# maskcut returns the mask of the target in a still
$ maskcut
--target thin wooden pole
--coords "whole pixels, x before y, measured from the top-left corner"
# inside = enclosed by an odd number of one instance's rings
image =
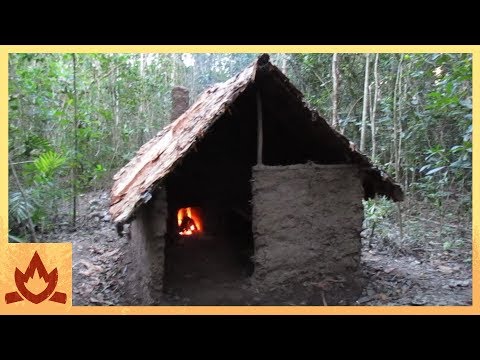
[[[262,160],[263,154],[263,122],[262,105],[260,93],[257,89],[256,97],[257,105],[257,126],[258,124],[257,133],[257,165],[261,165],[263,164]]]
[[[402,214],[401,207],[399,202],[397,202],[398,216],[399,227],[400,235],[400,240],[403,240],[403,229],[402,218]]]

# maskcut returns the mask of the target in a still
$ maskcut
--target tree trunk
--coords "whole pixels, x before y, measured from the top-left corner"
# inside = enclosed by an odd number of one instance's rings
[[[145,90],[145,60],[144,58],[145,54],[140,54],[139,64],[140,72],[141,90],[138,113],[137,118],[137,125],[140,130],[139,135],[138,147],[142,146],[145,142],[145,133],[144,120],[146,119],[145,114],[144,108]]]
[[[394,158],[395,168],[395,181],[400,182],[400,154],[401,140],[401,126],[398,114],[399,103],[398,105],[399,96],[401,96],[401,82],[402,68],[403,54],[401,54],[400,59],[398,64],[393,96],[393,109],[392,113],[393,117],[393,124],[394,128],[393,135]]]
[[[119,135],[120,131],[119,132],[120,114],[119,95],[117,80],[118,78],[118,69],[115,69],[114,76],[115,81],[114,90],[114,97],[115,119],[115,127],[117,130],[117,136]]]
[[[78,128],[77,105],[77,100],[76,77],[76,54],[72,54],[73,66],[73,86],[74,116],[73,120],[74,126],[74,164],[72,170],[72,183],[73,201],[72,226],[74,230],[76,227],[76,223],[77,201],[77,179],[78,157]]]
[[[174,87],[175,85],[179,85],[177,81],[177,66],[176,55],[177,54],[173,53],[171,55],[172,64],[171,81],[171,86]]]
[[[407,81],[405,80],[403,84],[403,92],[401,91],[399,106],[399,131],[400,131],[398,155],[399,161],[398,167],[400,171],[404,175],[405,189],[407,189],[408,184],[408,164],[404,158],[402,161],[403,153],[403,149],[402,145],[403,143],[402,138],[403,130],[402,117],[402,113],[407,97]]]
[[[398,111],[398,144],[396,164],[396,173],[398,170],[398,176],[396,179],[397,183],[401,181],[401,177],[402,169],[401,167],[402,163],[402,136],[403,130],[402,119],[402,115],[404,100],[402,89],[402,68],[401,70],[398,91],[398,105],[397,103]]]
[[[119,94],[117,81],[118,77],[118,67],[112,71],[111,76],[111,81],[113,106],[114,122],[112,134],[112,143],[113,153],[111,161],[112,165],[114,162],[115,157],[116,159],[118,149],[120,144],[120,131],[121,133],[120,124],[120,113]]]
[[[366,57],[365,74],[364,84],[363,101],[362,120],[361,129],[360,150],[363,154],[365,152],[366,132],[366,122],[368,106],[368,93],[369,71],[369,54],[366,54],[365,59]]]
[[[338,58],[338,54],[334,53],[332,57],[332,82],[333,86],[332,93],[332,127],[337,130],[338,124],[338,85],[339,77]]]
[[[380,86],[378,75],[378,68],[379,54],[377,53],[375,57],[374,68],[374,95],[371,114],[370,118],[371,126],[371,156],[372,162],[375,162],[376,152],[376,122],[377,104],[379,100]]]

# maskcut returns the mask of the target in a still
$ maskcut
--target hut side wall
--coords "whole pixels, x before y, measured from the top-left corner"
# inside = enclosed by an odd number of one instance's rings
[[[142,207],[139,211],[136,218],[131,222],[131,259],[132,259],[129,282],[134,285],[134,296],[137,303],[144,305],[162,304],[164,263],[164,257],[165,237],[167,221],[167,208],[166,197],[164,189],[160,189],[153,196],[149,203]]]
[[[360,233],[362,229],[363,215],[362,202],[363,192],[357,168],[350,165],[326,165],[304,164],[287,166],[258,166],[253,169],[252,193],[253,197],[253,228],[255,247],[255,270],[252,281],[254,288],[262,295],[258,302],[265,304],[337,304],[347,303],[361,292],[361,287],[358,278],[361,244]]]

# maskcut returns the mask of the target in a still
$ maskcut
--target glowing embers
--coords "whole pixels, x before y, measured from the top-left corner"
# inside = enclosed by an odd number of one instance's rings
[[[200,212],[198,208],[190,207],[185,207],[187,208],[182,208],[178,210],[177,216],[178,226],[178,234],[184,236],[188,236],[201,234],[203,229],[203,225],[201,219]]]

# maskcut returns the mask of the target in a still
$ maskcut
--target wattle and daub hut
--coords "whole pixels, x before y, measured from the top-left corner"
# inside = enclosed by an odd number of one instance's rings
[[[131,264],[130,275],[139,304],[165,304],[173,298],[192,304],[348,304],[360,294],[361,284],[359,271],[363,215],[362,200],[381,194],[395,201],[403,201],[403,189],[358,151],[348,139],[333,129],[319,114],[304,103],[303,96],[277,67],[270,63],[268,55],[262,55],[242,72],[223,83],[214,85],[201,94],[193,105],[180,114],[176,105],[176,119],[140,148],[135,157],[114,176],[110,212],[115,224],[130,223]],[[188,96],[181,88],[175,97],[188,104]]]

